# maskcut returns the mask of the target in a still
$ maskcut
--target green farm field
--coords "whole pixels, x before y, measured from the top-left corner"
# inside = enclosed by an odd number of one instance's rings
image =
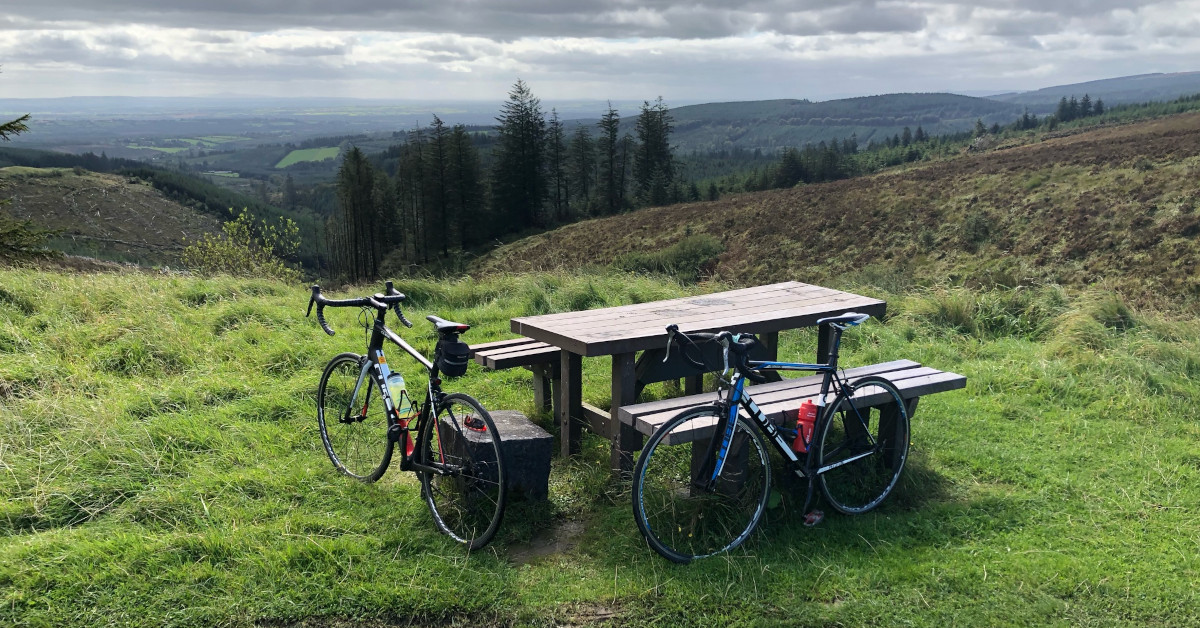
[[[1050,284],[970,289],[935,285],[888,292],[865,277],[829,285],[888,299],[889,315],[848,333],[842,361],[848,366],[905,358],[968,376],[968,388],[922,399],[913,424],[913,454],[899,489],[879,510],[856,518],[830,514],[820,526],[805,529],[789,486],[756,535],[731,554],[680,567],[648,550],[631,518],[629,490],[606,471],[607,441],[588,435],[579,459],[554,458],[549,501],[511,504],[497,540],[470,556],[436,531],[412,477],[394,468],[376,485],[359,484],[335,473],[321,447],[314,416],[315,383],[329,356],[362,348],[354,311],[329,311],[337,336],[330,338],[303,315],[309,292],[301,284],[143,273],[75,274],[33,269],[0,269],[0,626],[552,626],[589,624],[687,626],[1199,625],[1200,531],[1200,428],[1193,409],[1200,403],[1200,321],[1189,315],[1132,309],[1104,285],[1074,291]],[[510,317],[647,301],[730,288],[717,282],[685,287],[662,277],[580,271],[440,281],[396,278],[416,327],[402,334],[423,351],[431,351],[435,337],[424,317],[433,313],[472,324],[470,343],[507,338]],[[551,417],[534,411],[528,373],[520,369],[488,373],[475,367],[445,388],[469,392],[492,409],[518,408],[552,431]],[[606,408],[608,362],[585,360],[584,400]],[[780,355],[806,358],[816,347],[814,332],[784,333]],[[394,358],[410,382],[422,381],[412,363]],[[352,297],[381,289],[373,284],[330,294]],[[677,393],[661,384],[648,397]]]
[[[275,169],[281,169],[297,163],[308,161],[315,161],[317,162],[336,158],[340,150],[336,147],[325,147],[323,148],[297,149],[293,150],[275,165]]]

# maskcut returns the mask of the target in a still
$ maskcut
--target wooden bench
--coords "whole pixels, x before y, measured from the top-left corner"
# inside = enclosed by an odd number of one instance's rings
[[[559,394],[560,369],[559,365],[561,350],[556,346],[522,337],[513,339],[483,343],[469,347],[473,359],[482,366],[490,370],[499,370],[517,367],[523,367],[533,372],[533,384],[535,403],[542,410],[552,410]]]
[[[898,360],[874,365],[845,369],[845,375],[850,381],[868,375],[882,375],[894,384],[906,402],[906,409],[910,417],[915,413],[917,402],[921,396],[966,387],[966,376],[929,368],[908,360]],[[781,423],[785,411],[798,409],[805,399],[815,398],[818,394],[823,376],[816,375],[748,386],[747,390],[761,410],[776,424]],[[715,392],[687,396],[624,406],[618,409],[619,420],[646,435],[651,435],[661,426],[685,408],[713,403],[717,400]],[[706,437],[713,425],[697,425],[697,430],[690,435],[695,439]]]

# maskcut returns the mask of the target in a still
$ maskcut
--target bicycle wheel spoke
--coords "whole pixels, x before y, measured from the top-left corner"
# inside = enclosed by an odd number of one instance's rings
[[[498,436],[490,416],[470,396],[447,395],[437,415],[426,423],[420,442],[422,463],[438,467],[443,473],[425,472],[421,474],[424,494],[437,526],[452,538],[475,549],[487,543],[494,535],[502,516],[506,497],[503,465]]]
[[[671,560],[685,562],[734,548],[750,536],[762,515],[767,500],[770,477],[769,460],[761,439],[746,423],[739,422],[726,463],[714,484],[709,477],[695,477],[700,469],[712,466],[703,464],[710,439],[694,440],[694,418],[710,419],[715,423],[715,408],[686,411],[670,421],[652,436],[639,458],[634,474],[633,499],[635,519],[652,548]]]
[[[371,394],[373,387],[371,380],[365,381],[356,400],[354,391],[361,369],[360,357],[354,354],[341,354],[333,359],[326,368],[318,389],[318,424],[323,444],[332,463],[341,473],[369,483],[379,478],[390,463],[392,444],[387,438],[388,419],[382,400]]]
[[[838,511],[849,514],[859,514],[877,507],[893,489],[902,471],[907,455],[909,435],[909,424],[903,401],[894,387],[883,378],[869,377],[853,382],[839,395],[817,437],[821,488],[828,501]]]

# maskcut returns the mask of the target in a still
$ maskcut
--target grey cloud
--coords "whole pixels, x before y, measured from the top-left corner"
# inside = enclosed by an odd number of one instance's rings
[[[1039,35],[1045,35],[1060,32],[1067,20],[1056,15],[1044,13],[1027,13],[1018,15],[999,17],[985,24],[986,34],[1007,38],[1026,38]]]
[[[260,46],[259,49],[267,52],[279,54],[292,57],[311,57],[334,56],[342,56],[351,51],[351,45],[337,45],[301,46]]]
[[[312,0],[260,0],[248,3],[243,0],[177,0],[168,4],[157,0],[110,0],[98,6],[93,0],[65,0],[52,7],[32,3],[21,8],[22,13],[34,21],[53,22],[68,14],[74,20],[107,24],[145,23],[165,26],[254,31],[301,28],[405,32],[449,32],[507,40],[528,36],[641,37],[704,38],[743,34],[752,30],[774,32],[789,14],[813,11],[825,15],[819,27],[836,32],[918,30],[924,22],[918,9],[894,5],[879,7],[872,2],[830,8],[828,3],[815,0],[605,0],[598,2],[543,0],[445,0],[438,2],[407,0],[346,0],[336,3]]]

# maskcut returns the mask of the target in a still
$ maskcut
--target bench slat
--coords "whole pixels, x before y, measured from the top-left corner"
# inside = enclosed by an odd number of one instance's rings
[[[672,415],[685,408],[714,402],[717,398],[714,392],[654,401],[627,406],[620,409],[619,415],[623,423],[634,425],[634,419],[638,416],[668,412]],[[820,385],[823,375],[815,375],[748,386],[747,390],[755,397],[775,392],[792,390],[798,387],[810,385]],[[851,379],[874,374],[882,374],[919,367],[919,363],[907,359],[846,369],[844,374]]]
[[[962,388],[966,386],[966,377],[954,373],[940,371],[926,367],[917,367],[889,372],[887,376],[905,400],[929,394]],[[815,397],[819,392],[820,376],[814,383],[810,377],[784,381],[793,384],[792,390],[776,390],[768,394],[754,395],[758,388],[752,387],[750,391],[756,402],[769,419],[779,420],[785,411],[798,408],[804,399]],[[621,408],[619,412],[622,421],[635,427],[638,431],[648,435],[653,433],[663,424],[678,414],[683,408],[715,402],[715,393],[678,398],[685,403],[677,407],[665,407],[659,404],[658,411],[642,412],[640,408],[651,404],[640,404]],[[699,430],[711,427],[697,424],[694,429]],[[686,426],[684,432],[692,432]]]
[[[479,364],[493,370],[497,370],[523,366],[552,363],[558,360],[560,349],[552,345],[528,338],[518,338],[478,344],[470,347],[472,358]]]
[[[533,348],[526,350],[507,352],[496,355],[485,355],[483,364],[492,370],[498,370],[521,366],[526,366],[537,364],[555,363],[559,360],[561,349],[550,345],[538,348]]]

